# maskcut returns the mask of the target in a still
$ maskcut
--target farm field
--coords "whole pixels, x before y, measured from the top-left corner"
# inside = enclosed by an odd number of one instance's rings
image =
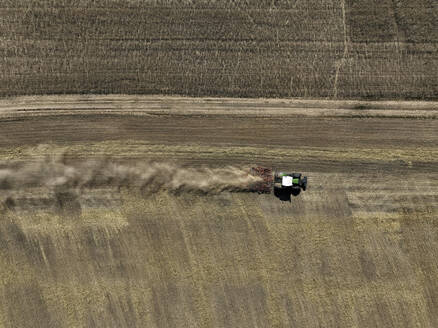
[[[437,22],[438,8],[434,0],[403,0],[359,1],[355,0],[237,1],[184,1],[52,0],[3,0],[0,5],[0,95],[97,93],[156,94],[174,94],[198,96],[342,98],[347,99],[437,99],[438,29]]]
[[[34,96],[3,98],[0,104],[0,326],[9,327],[136,327],[438,327],[437,303],[438,295],[438,226],[436,221],[438,210],[438,103],[411,101],[334,101],[287,99],[251,99],[102,95],[77,95],[73,96]],[[155,161],[182,170],[215,170],[229,166],[243,169],[256,165],[301,172],[309,177],[309,189],[286,203],[271,195],[243,192],[199,193],[182,189],[177,192],[160,189],[144,193],[132,188],[87,187],[60,207],[50,188],[36,186],[14,189],[3,176],[23,163],[40,163],[37,173],[50,177],[53,165],[47,157],[54,156],[73,167],[85,161],[106,160],[128,167]]]

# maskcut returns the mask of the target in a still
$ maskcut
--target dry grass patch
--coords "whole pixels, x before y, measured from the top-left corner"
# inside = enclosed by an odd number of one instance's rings
[[[345,148],[299,147],[292,149],[273,146],[268,148],[264,147],[210,146],[196,144],[176,145],[162,145],[130,140],[125,141],[110,141],[79,143],[66,145],[48,144],[35,146],[5,147],[0,148],[0,154],[5,161],[41,159],[47,156],[62,155],[78,159],[96,158],[110,156],[115,160],[126,158],[136,159],[148,158],[152,159],[173,160],[180,158],[188,158],[192,156],[205,160],[235,158],[249,159],[253,162],[260,160],[285,160],[289,158],[339,161],[364,161],[387,162],[402,161],[410,165],[417,161],[434,163],[438,155],[438,149],[431,147],[417,148],[391,149],[385,148],[381,149],[375,148],[371,149],[361,148]]]

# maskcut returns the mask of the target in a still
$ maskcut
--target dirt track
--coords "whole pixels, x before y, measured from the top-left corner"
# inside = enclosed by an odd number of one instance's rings
[[[261,164],[305,172],[309,177],[309,189],[288,203],[269,195],[223,193],[219,195],[169,194],[162,191],[144,199],[138,195],[108,190],[92,190],[79,196],[80,214],[47,214],[43,205],[52,206],[53,201],[40,190],[22,190],[13,195],[19,204],[37,212],[4,211],[0,216],[0,324],[10,322],[20,326],[34,326],[36,317],[41,326],[115,326],[186,327],[377,327],[437,327],[438,271],[436,264],[438,249],[436,216],[438,208],[438,104],[411,102],[336,102],[289,100],[253,100],[99,96],[68,96],[8,99],[0,101],[0,155],[4,160],[30,160],[50,154],[67,152],[70,160],[109,156],[116,161],[130,162],[145,159],[173,161],[187,165]]]

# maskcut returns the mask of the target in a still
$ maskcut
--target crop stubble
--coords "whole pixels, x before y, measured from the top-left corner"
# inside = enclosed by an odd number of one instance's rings
[[[0,95],[71,93],[110,93],[167,94],[263,97],[392,98],[436,99],[437,89],[437,9],[432,0],[364,1],[257,1],[250,4],[240,1],[193,2],[177,1],[160,1],[152,2],[88,1],[27,1],[3,1],[0,10]]]
[[[434,263],[438,252],[436,217],[437,213],[436,124],[434,103],[404,103],[405,109],[393,103],[329,103],[319,104],[299,101],[233,100],[225,101],[192,99],[115,97],[75,97],[22,98],[3,100],[0,136],[2,158],[10,160],[38,160],[49,154],[66,152],[70,161],[110,156],[128,166],[131,161],[158,159],[192,166],[261,163],[282,165],[283,169],[300,170],[309,175],[309,189],[290,203],[282,202],[270,195],[227,193],[200,196],[192,193],[169,193],[165,191],[144,195],[128,190],[89,189],[79,196],[79,212],[51,212],[50,195],[38,188],[15,193],[16,201],[0,214],[0,323],[24,326],[83,326],[220,327],[318,326],[333,327],[413,326],[434,327],[438,324],[436,313],[438,271]],[[408,117],[340,116],[344,109],[359,111],[388,107],[388,112],[403,110]],[[87,112],[86,107],[97,108],[99,104],[118,110],[119,114]],[[80,112],[70,107],[68,115],[56,115],[66,105],[74,107],[77,102]],[[308,116],[293,111],[310,105]],[[179,100],[184,109],[172,114]],[[325,106],[329,110],[322,115],[318,110]],[[38,206],[33,207],[32,198],[37,197]],[[204,112],[190,113],[197,108]]]

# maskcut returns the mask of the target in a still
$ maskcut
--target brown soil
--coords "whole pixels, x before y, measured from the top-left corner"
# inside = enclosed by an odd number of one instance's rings
[[[340,1],[324,0],[258,0],[254,1],[232,0],[160,0],[156,1],[84,0],[2,0],[0,7],[0,95],[121,93],[134,94],[175,94],[197,96],[272,97],[290,97],[355,99],[437,99],[438,31],[436,24],[437,10],[434,0],[391,0],[369,1],[345,0]]]

